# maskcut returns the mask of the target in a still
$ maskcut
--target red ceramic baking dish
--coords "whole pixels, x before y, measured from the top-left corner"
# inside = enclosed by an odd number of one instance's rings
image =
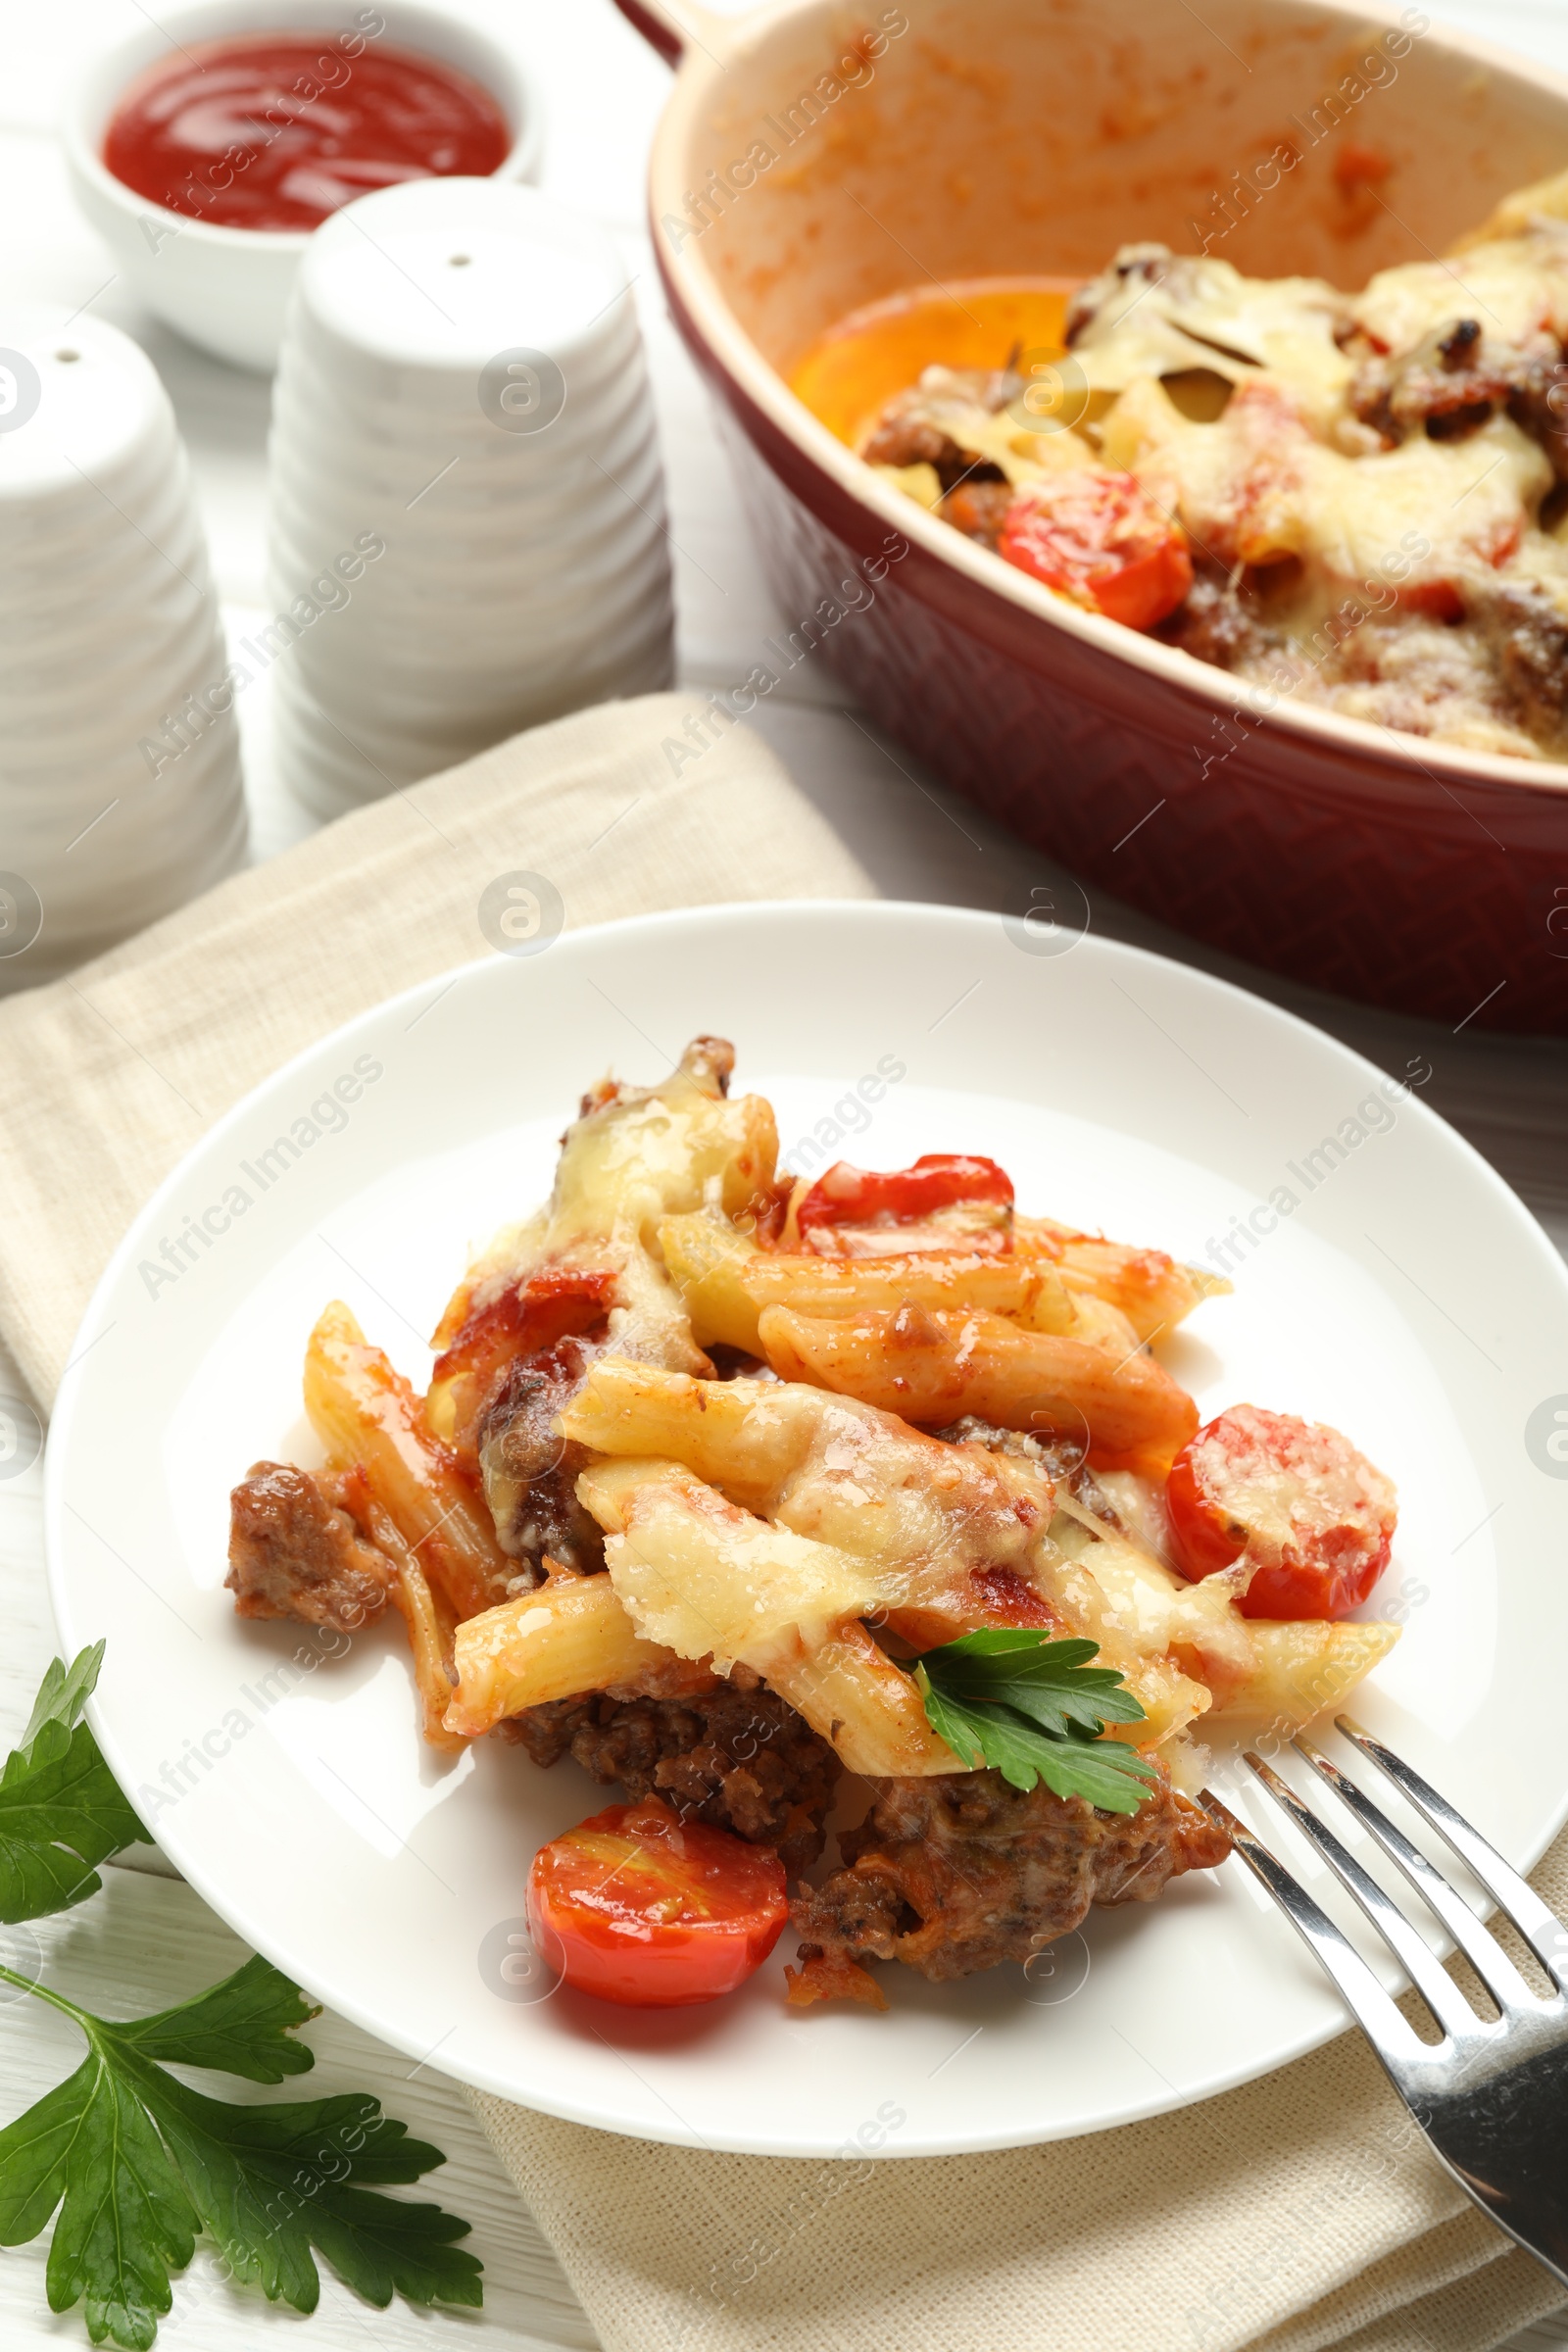
[[[1425,17],[1318,0],[1206,0],[1202,12],[1143,0],[792,1],[738,20],[661,0],[621,0],[622,9],[679,71],[651,160],[651,210],[661,266],[676,320],[733,425],[744,489],[778,594],[803,622],[855,572],[903,547],[861,607],[826,632],[822,653],[878,719],[962,792],[1091,881],[1215,945],[1326,989],[1463,1024],[1568,1034],[1568,765],[1463,752],[1286,702],[1261,718],[1227,674],[1063,601],[923,512],[863,466],[788,390],[790,368],[820,333],[852,310],[913,283],[990,276],[1095,273],[1122,242],[1152,238],[1194,251],[1205,222],[1235,221],[1215,249],[1250,274],[1316,273],[1352,289],[1379,268],[1442,253],[1510,189],[1568,166],[1568,80],[1429,26]],[[1255,168],[1288,137],[1302,161],[1271,189]],[[1376,43],[1376,74],[1356,71]]]

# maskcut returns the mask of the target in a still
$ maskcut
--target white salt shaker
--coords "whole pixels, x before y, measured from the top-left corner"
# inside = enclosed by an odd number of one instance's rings
[[[183,448],[165,387],[139,346],[111,326],[46,308],[0,312],[0,992],[52,977],[172,908],[242,862],[247,839],[233,692]]]
[[[667,686],[672,676],[672,585],[654,415],[632,299],[614,247],[599,230],[528,188],[496,180],[443,177],[388,187],[342,209],[315,234],[296,284],[274,392],[270,456],[274,740],[281,778],[316,812],[329,816],[454,763],[520,729],[591,703]]]

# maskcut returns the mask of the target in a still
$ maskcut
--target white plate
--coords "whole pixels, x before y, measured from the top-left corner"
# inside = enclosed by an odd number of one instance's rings
[[[1299,1202],[1250,1252],[1234,1298],[1209,1302],[1161,1353],[1208,1412],[1245,1397],[1342,1425],[1400,1485],[1401,1528],[1381,1599],[1409,1622],[1357,1707],[1522,1866],[1534,1862],[1568,1810],[1568,1766],[1558,1729],[1568,1588],[1560,1567],[1565,1491],[1525,1425],[1565,1384],[1568,1276],[1537,1226],[1494,1173],[1414,1097],[1390,1104],[1371,1066],[1285,1013],[1192,970],[1092,939],[1025,938],[994,916],[915,906],[754,906],[662,915],[564,937],[545,955],[478,963],[368,1014],[288,1066],[215,1128],[137,1219],[87,1313],[50,1437],[47,1536],[63,1648],[109,1638],[93,1721],[111,1762],[179,1869],[235,1930],[321,1999],[415,2058],[523,2103],[620,2132],[738,2150],[820,2156],[868,2141],[905,2156],[1049,2140],[1179,2106],[1279,2065],[1341,2029],[1345,2013],[1237,1864],[1182,1880],[1155,1904],[1099,1913],[1033,1985],[1011,1967],[945,1988],[888,1970],[892,2013],[782,2006],[782,1947],[740,1996],[704,2011],[623,2012],[564,1992],[536,2001],[503,1974],[535,1843],[608,1800],[570,1764],[541,1773],[516,1749],[486,1740],[452,1765],[420,1750],[402,1642],[378,1627],[330,1658],[331,1638],[238,1622],[223,1590],[227,1489],[258,1455],[315,1457],[298,1404],[302,1345],[321,1302],[341,1294],[416,1380],[430,1362],[423,1343],[473,1244],[540,1200],[578,1092],[607,1066],[649,1081],[702,1029],[736,1040],[740,1082],[773,1097],[786,1149],[809,1137],[876,1166],[955,1148],[995,1155],[1013,1172],[1021,1203],[1195,1258],[1282,1187]],[[882,1066],[903,1072],[855,1132],[855,1082]],[[1330,1135],[1345,1156],[1308,1191],[1306,1157]],[[362,1088],[340,1120],[324,1104],[358,1067]]]

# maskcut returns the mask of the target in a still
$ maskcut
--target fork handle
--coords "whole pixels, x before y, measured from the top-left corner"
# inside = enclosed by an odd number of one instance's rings
[[[1568,2289],[1568,2026],[1561,2001],[1536,2005],[1534,2018],[1517,2015],[1476,2043],[1424,2044],[1336,1925],[1232,1809],[1205,1788],[1200,1801],[1230,1834],[1237,1854],[1291,1922],[1335,1984],[1438,2161],[1479,2208]]]

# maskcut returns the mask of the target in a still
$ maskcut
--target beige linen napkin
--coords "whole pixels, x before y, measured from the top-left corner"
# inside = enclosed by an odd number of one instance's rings
[[[941,2160],[784,2162],[661,2147],[596,2132],[475,2094],[475,2108],[563,2262],[609,2352],[1484,2352],[1562,2299],[1550,2279],[1467,2204],[1426,2153],[1364,2045],[1352,2034],[1262,2082],[1152,2123],[1038,2149]],[[53,1397],[93,1282],[140,1201],[214,1118],[289,1055],[381,997],[483,952],[476,902],[497,874],[525,867],[556,882],[573,925],[668,906],[743,898],[873,895],[868,878],[758,740],[737,726],[690,763],[669,757],[697,706],[672,695],[578,713],[340,822],[264,868],[241,876],[69,979],[0,1004],[0,1329],[41,1400]],[[1536,1874],[1544,1897],[1568,1916],[1568,1838]]]
[[[490,953],[477,905],[487,885],[509,871],[544,874],[564,897],[567,928],[686,905],[759,899],[874,897],[873,885],[756,735],[734,721],[721,733],[710,708],[689,696],[661,695],[597,707],[533,731],[342,819],[263,866],[237,876],[70,977],[0,1004],[0,1328],[40,1401],[51,1402],[94,1283],[137,1208],[203,1132],[260,1080],[341,1023],[406,987]]]

